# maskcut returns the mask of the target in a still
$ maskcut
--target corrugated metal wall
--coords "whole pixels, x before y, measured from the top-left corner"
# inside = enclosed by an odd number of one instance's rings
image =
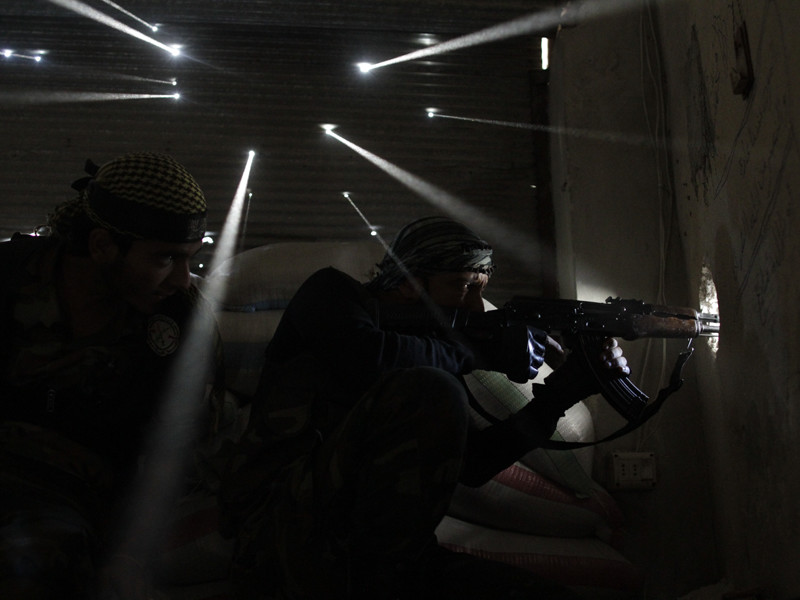
[[[4,43],[20,51],[47,50],[43,62],[5,61],[2,65],[0,128],[3,142],[0,166],[0,236],[41,224],[49,207],[73,195],[68,184],[79,177],[86,157],[101,163],[129,150],[168,151],[186,165],[202,184],[210,203],[211,229],[220,229],[250,149],[256,150],[249,186],[252,194],[240,248],[289,239],[354,239],[368,234],[364,222],[341,194],[345,190],[387,241],[407,221],[426,214],[452,211],[495,243],[501,267],[493,284],[496,296],[541,292],[543,264],[535,246],[542,222],[537,194],[547,191],[546,138],[529,128],[544,117],[546,86],[539,67],[539,37],[518,37],[406,62],[362,75],[354,66],[358,61],[379,62],[516,17],[540,7],[529,2],[187,2],[133,2],[125,8],[162,27],[154,37],[165,43],[183,44],[180,58],[54,5],[3,2],[3,22],[9,38]],[[336,133],[441,191],[428,200],[321,130],[320,123],[337,123]],[[60,92],[171,93],[178,90],[182,98],[96,101],[60,101]],[[520,124],[516,127],[426,117],[428,106],[447,114]],[[469,208],[465,211],[448,203],[453,199]],[[157,82],[175,78],[178,86]],[[501,233],[492,224],[512,228]],[[527,246],[515,243],[519,232]]]

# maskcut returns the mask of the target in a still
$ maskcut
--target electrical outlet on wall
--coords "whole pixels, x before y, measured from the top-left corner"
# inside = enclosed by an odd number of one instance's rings
[[[655,452],[634,452],[614,451],[611,456],[612,466],[612,479],[613,488],[620,490],[641,490],[652,489],[656,482],[656,471]]]

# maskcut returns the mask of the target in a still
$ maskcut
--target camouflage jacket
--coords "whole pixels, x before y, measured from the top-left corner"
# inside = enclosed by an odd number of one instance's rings
[[[131,310],[98,333],[81,339],[73,339],[60,305],[56,288],[56,267],[61,249],[55,240],[16,235],[12,241],[0,245],[0,326],[3,342],[0,348],[0,421],[31,424],[63,436],[108,461],[115,469],[131,467],[141,452],[144,435],[157,410],[164,385],[193,310],[203,303],[196,289],[167,298],[158,314],[144,315]],[[198,365],[194,376],[213,378],[215,370]]]

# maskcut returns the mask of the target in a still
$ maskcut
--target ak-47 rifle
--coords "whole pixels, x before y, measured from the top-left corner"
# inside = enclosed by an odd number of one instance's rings
[[[466,313],[458,310],[451,327],[473,334],[515,324],[524,324],[560,336],[572,352],[578,351],[584,354],[603,395],[610,405],[626,419],[632,427],[641,423],[653,413],[668,395],[679,388],[682,383],[681,374],[684,365],[693,352],[690,341],[699,336],[717,336],[719,332],[719,319],[717,315],[702,313],[689,308],[656,305],[630,299],[608,298],[605,303],[570,300],[514,297],[501,308],[483,313]],[[596,358],[602,341],[612,337],[633,340],[644,338],[681,338],[689,340],[689,345],[678,357],[668,386],[659,392],[659,396],[645,415],[649,399],[628,377],[620,377],[598,365]]]

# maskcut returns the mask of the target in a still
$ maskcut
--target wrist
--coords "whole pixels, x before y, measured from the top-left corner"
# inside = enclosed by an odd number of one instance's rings
[[[543,440],[549,439],[555,430],[557,422],[563,415],[563,411],[549,398],[549,391],[542,390],[538,392],[534,389],[534,397],[520,410],[512,418],[514,430],[529,439],[539,443]],[[533,386],[543,388],[546,386]]]
[[[565,411],[584,398],[582,394],[575,393],[575,391],[559,384],[558,380],[554,381],[550,377],[546,378],[544,384],[532,384],[532,391],[535,398],[546,404],[552,414],[557,414],[559,418],[564,415]]]
[[[565,410],[576,403],[598,392],[596,384],[593,377],[568,359],[568,361],[545,378],[543,387],[546,393]]]

